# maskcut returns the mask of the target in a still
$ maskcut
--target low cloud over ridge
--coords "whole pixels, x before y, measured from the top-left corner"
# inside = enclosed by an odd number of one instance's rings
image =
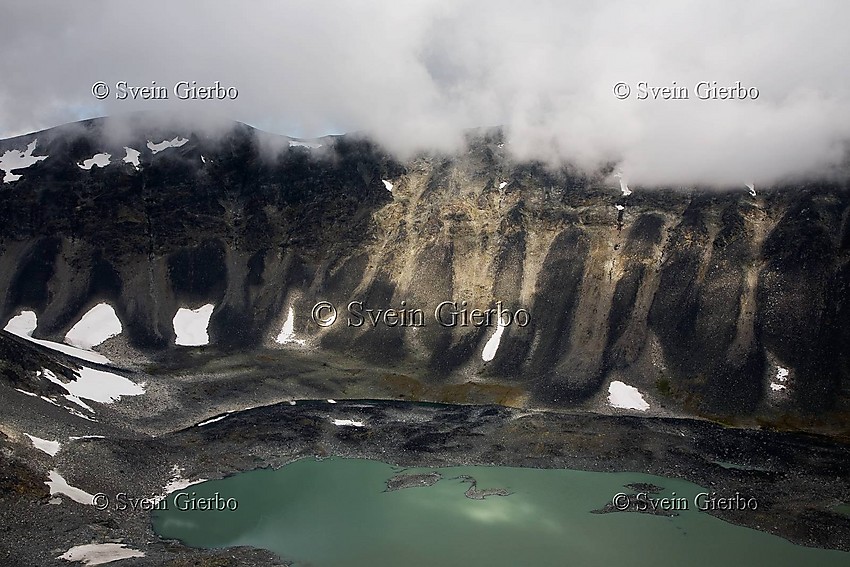
[[[458,146],[463,128],[501,124],[509,128],[512,152],[525,159],[568,160],[586,168],[616,159],[632,184],[768,184],[796,174],[819,173],[846,163],[850,128],[850,77],[845,68],[850,41],[845,29],[850,13],[847,2],[607,2],[604,7],[578,2],[521,3],[498,0],[437,0],[420,2],[254,3],[219,2],[211,4],[153,2],[31,3],[8,6],[0,27],[0,138],[83,118],[143,109],[213,112],[274,132],[306,137],[357,130],[369,132],[399,155],[426,148],[450,150]],[[199,101],[169,100],[97,100],[90,91],[96,81],[172,87],[178,81],[235,86],[240,91],[237,100]],[[694,88],[701,81],[758,88],[757,100],[699,100]],[[688,100],[637,100],[640,82],[650,87],[687,87]],[[630,97],[619,101],[612,89],[620,81],[631,87]]]

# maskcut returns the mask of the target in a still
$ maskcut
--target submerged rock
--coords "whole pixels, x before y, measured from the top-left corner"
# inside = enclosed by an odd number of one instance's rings
[[[455,477],[463,483],[469,483],[470,487],[464,493],[465,497],[474,500],[483,500],[490,496],[508,496],[512,493],[508,490],[503,488],[496,488],[478,489],[476,479],[468,475],[462,475],[458,477]]]
[[[417,487],[423,487],[432,486],[442,479],[442,474],[435,472],[430,473],[418,474],[401,474],[394,476],[386,481],[386,492]]]
[[[656,494],[661,492],[665,488],[649,483],[632,483],[624,485],[624,487],[636,492],[640,492],[652,494]]]

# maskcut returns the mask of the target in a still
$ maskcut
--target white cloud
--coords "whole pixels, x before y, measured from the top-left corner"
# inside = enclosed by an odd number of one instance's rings
[[[556,160],[564,157],[586,167],[615,158],[632,186],[651,183],[769,183],[792,173],[825,168],[845,159],[850,120],[850,74],[842,72],[850,42],[844,28],[850,17],[850,4],[843,2],[756,1],[738,2],[611,1],[601,5],[575,1],[547,1],[531,5],[503,0],[426,0],[400,3],[252,3],[250,11],[238,2],[218,2],[199,11],[189,4],[112,2],[102,5],[19,3],[9,7],[0,23],[0,110],[1,137],[84,117],[142,109],[213,113],[237,119],[267,130],[306,138],[354,130],[370,132],[402,156],[423,147],[451,150],[459,144],[461,128],[502,124],[511,130],[510,150],[520,157]],[[209,101],[151,100],[95,100],[90,91],[93,82],[169,85],[185,79],[205,86],[216,81],[240,89],[237,100]],[[761,93],[757,101],[709,101],[691,100],[661,101],[616,100],[611,90],[618,81],[693,88],[700,80],[757,87]],[[165,46],[180,57],[163,57],[159,48],[135,53],[128,66],[126,45]]]

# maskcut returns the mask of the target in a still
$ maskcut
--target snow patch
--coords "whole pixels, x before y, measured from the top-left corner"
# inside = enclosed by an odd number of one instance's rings
[[[632,192],[629,188],[627,183],[624,177],[621,172],[616,172],[615,176],[619,181],[620,188],[623,196],[628,196],[632,194]]]
[[[770,387],[772,391],[776,392],[786,390],[787,386],[786,382],[788,381],[789,373],[789,369],[782,367],[777,367],[777,370],[775,378],[776,381],[770,383]]]
[[[19,392],[27,395],[33,397],[39,397],[37,394],[30,392],[17,388],[14,389]]]
[[[25,433],[35,447],[40,450],[51,456],[55,456],[60,449],[61,445],[58,441],[53,441],[47,440]]]
[[[390,192],[392,192],[394,187],[393,183],[387,180],[383,179],[382,180],[382,181],[386,189]]]
[[[140,156],[141,152],[132,148],[124,146],[126,154],[122,161],[125,163],[128,163],[132,165],[138,170],[140,166]]]
[[[106,303],[100,303],[88,311],[70,330],[65,337],[65,342],[73,346],[84,349],[90,349],[121,333],[123,329],[113,307]]]
[[[365,423],[361,421],[357,421],[346,419],[332,419],[332,423],[337,426],[365,427]]]
[[[336,404],[337,402],[335,400],[331,399],[327,399],[327,402],[331,404]]]
[[[11,173],[14,170],[25,169],[38,162],[47,158],[47,155],[41,156],[33,156],[32,154],[37,145],[37,139],[34,139],[27,147],[25,151],[15,150],[7,150],[0,158],[0,170],[5,172],[3,181],[7,183],[19,180],[23,175]]]
[[[625,210],[625,206],[618,204],[616,204],[615,207],[618,211],[622,211]]]
[[[45,340],[30,338],[32,342],[73,357],[86,361],[101,364],[107,364],[110,362],[108,358],[98,353],[76,348],[68,345]]]
[[[483,361],[488,362],[493,360],[498,349],[505,327],[504,323],[501,317],[499,317],[496,330],[485,345],[482,354]]]
[[[505,188],[508,184],[508,182],[504,182],[504,181],[500,183],[498,187],[500,190]]]
[[[147,142],[147,146],[151,151],[154,154],[158,153],[168,148],[172,147],[176,148],[182,146],[188,142],[188,139],[182,138],[178,136],[170,140],[164,140],[158,143],[154,143],[148,140]]]
[[[49,480],[44,482],[50,489],[50,495],[59,494],[64,495],[79,503],[89,505],[93,505],[93,495],[88,493],[81,489],[69,485],[61,475],[55,470],[49,471]]]
[[[126,378],[113,373],[82,366],[78,371],[74,371],[78,379],[65,383],[58,379],[54,373],[47,369],[41,371],[44,377],[62,387],[72,396],[77,399],[81,398],[102,403],[112,403],[118,400],[122,396],[132,396],[144,394],[145,390],[141,385],[137,384]],[[92,409],[80,401],[72,400],[92,412]]]
[[[35,312],[26,310],[11,319],[3,329],[9,332],[35,343],[45,347],[79,359],[100,364],[107,364],[110,362],[108,358],[98,353],[80,349],[67,345],[50,341],[32,338],[32,332],[37,328],[37,318]]]
[[[64,397],[69,401],[78,405],[89,412],[94,413],[94,410],[77,396],[70,394],[66,394]],[[90,419],[90,418],[73,410],[69,410],[72,414],[77,415]]]
[[[206,304],[201,307],[194,310],[187,308],[179,308],[173,319],[173,327],[176,335],[175,344],[181,346],[201,346],[209,344],[208,328],[210,319],[214,309],[214,304]]]
[[[37,317],[34,311],[25,310],[11,318],[3,330],[22,337],[30,337],[37,327]]]
[[[282,344],[295,343],[303,346],[306,342],[302,339],[296,339],[294,332],[294,309],[290,304],[287,317],[279,334],[275,340],[278,344]]]
[[[101,167],[106,167],[110,162],[111,154],[107,153],[99,153],[90,158],[85,160],[80,164],[76,164],[82,169],[87,170],[91,170],[94,166]]]
[[[85,435],[83,436],[71,436],[70,435],[69,440],[74,441],[78,440],[91,439],[105,439],[106,437],[102,435]]]
[[[220,421],[224,419],[234,412],[230,411],[223,415],[205,420],[196,424],[196,426],[200,427],[216,422]]]
[[[93,422],[97,422],[98,420],[84,414],[72,408],[66,408],[68,407],[64,408],[72,415],[76,416],[83,419]]]
[[[637,388],[631,386],[619,381],[612,381],[609,387],[609,391],[608,402],[612,407],[626,409],[632,409],[640,411],[646,411],[650,407]]]
[[[169,493],[187,488],[192,485],[201,483],[206,481],[206,479],[198,479],[194,481],[191,481],[183,477],[183,469],[177,465],[172,466],[172,475],[171,479],[163,488],[163,493],[160,498],[164,498]]]
[[[103,543],[99,544],[89,544],[74,546],[62,555],[58,556],[57,559],[61,559],[71,562],[81,562],[87,566],[99,565],[130,558],[141,557],[145,556],[144,552],[127,547],[125,544],[111,543]]]
[[[757,195],[755,190],[754,183],[747,183],[746,185],[747,189],[748,187],[749,193],[752,197],[756,197]]]

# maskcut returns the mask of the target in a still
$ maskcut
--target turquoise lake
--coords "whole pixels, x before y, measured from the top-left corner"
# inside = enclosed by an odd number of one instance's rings
[[[404,474],[438,472],[443,478],[433,485],[386,491],[386,480],[402,471],[390,465],[370,460],[333,458],[320,460],[303,459],[276,470],[257,470],[195,485],[169,496],[168,509],[154,512],[153,529],[162,537],[178,539],[193,547],[212,548],[243,546],[265,548],[304,567],[424,567],[609,566],[618,565],[664,567],[729,565],[774,567],[808,565],[847,567],[850,563],[850,553],[806,548],[766,533],[733,525],[695,509],[693,499],[703,489],[691,483],[639,473],[602,473],[570,470],[497,467],[458,467],[405,469]],[[651,483],[665,488],[654,497],[685,497],[691,505],[673,517],[636,513],[591,514],[612,501],[615,494],[633,492],[622,485],[638,482]],[[464,496],[470,484],[457,477],[474,476],[478,489],[505,488],[512,493],[478,500]],[[178,510],[218,494],[218,502],[237,502],[236,510]]]

